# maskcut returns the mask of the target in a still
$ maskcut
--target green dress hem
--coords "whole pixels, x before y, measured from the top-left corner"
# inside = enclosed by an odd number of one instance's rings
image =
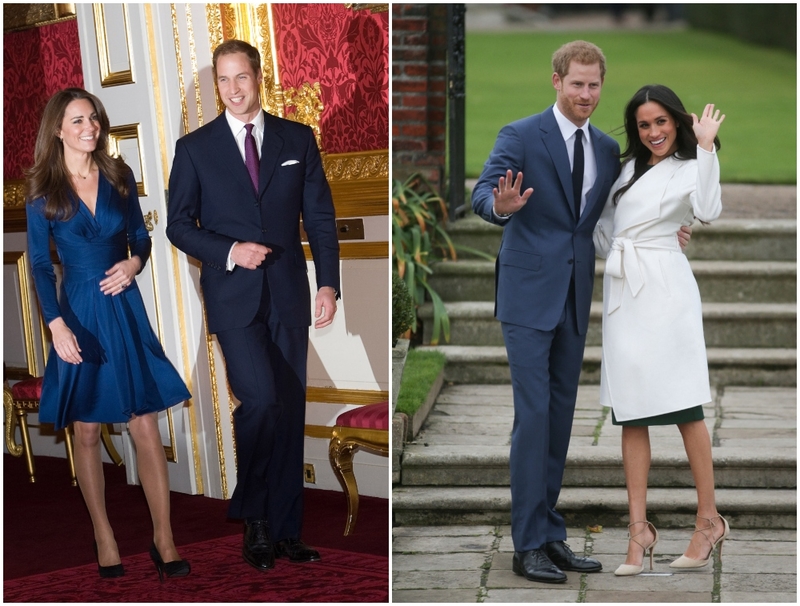
[[[703,405],[699,405],[694,407],[686,409],[649,417],[620,422],[616,420],[614,413],[612,408],[612,424],[623,426],[645,426],[668,425],[675,425],[704,419]]]

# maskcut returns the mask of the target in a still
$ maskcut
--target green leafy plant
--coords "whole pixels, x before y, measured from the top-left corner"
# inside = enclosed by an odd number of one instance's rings
[[[414,320],[414,305],[405,282],[394,270],[392,273],[392,348],[396,345],[398,340],[411,328]]]
[[[404,181],[394,179],[392,197],[393,210],[392,227],[393,261],[394,269],[405,282],[414,304],[412,311],[413,318],[411,329],[416,333],[418,328],[417,309],[424,302],[427,294],[433,305],[433,322],[431,344],[438,344],[441,333],[448,342],[450,331],[449,319],[442,299],[427,281],[432,272],[430,262],[442,258],[456,260],[456,249],[444,228],[447,216],[447,208],[444,200],[421,174],[413,174]]]

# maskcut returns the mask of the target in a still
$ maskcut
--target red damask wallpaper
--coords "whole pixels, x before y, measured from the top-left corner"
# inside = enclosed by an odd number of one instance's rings
[[[388,79],[388,12],[372,14],[368,11],[348,9],[342,4],[272,4],[280,77],[282,89],[299,88],[306,82],[313,84],[320,81],[323,110],[321,115],[322,147],[328,153],[341,153],[384,149],[388,148],[388,108],[389,102]]]
[[[70,86],[84,87],[77,23],[75,19],[55,24],[4,34],[3,97],[4,104],[3,119],[3,161],[4,179],[23,179],[23,171],[33,165],[33,154],[41,113],[49,97],[57,91]]]

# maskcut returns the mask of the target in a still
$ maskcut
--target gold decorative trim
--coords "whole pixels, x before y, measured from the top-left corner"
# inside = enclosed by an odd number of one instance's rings
[[[157,336],[159,343],[163,343],[163,321],[158,294],[157,286],[159,283],[155,259],[156,251],[155,249],[151,251],[149,266],[153,288],[153,295],[155,311],[155,324],[157,331]],[[168,462],[178,463],[173,415],[172,408],[166,410],[169,440],[169,446],[164,446],[165,454]]]
[[[345,3],[345,7],[352,10],[357,11],[369,10],[372,13],[388,12],[389,4],[378,4],[356,3]]]
[[[63,21],[76,19],[76,9],[74,3],[53,4],[41,3],[3,3],[3,29],[4,33],[44,26]]]
[[[189,356],[189,352],[186,321],[186,313],[184,305],[182,283],[180,277],[180,267],[178,249],[171,245],[172,257],[173,275],[176,291],[176,298],[178,306],[177,314],[178,318],[184,373],[184,380],[190,393],[194,393],[192,378],[192,367]],[[198,433],[196,417],[192,398],[184,403],[189,412],[190,422],[190,434],[192,442],[192,450],[194,457],[195,476],[197,484],[198,494],[204,494],[204,487],[201,462],[197,446],[196,437]]]
[[[220,468],[221,490],[223,499],[228,499],[228,492],[226,472],[226,462],[224,450],[224,443],[221,429],[219,393],[216,372],[216,366],[214,356],[212,337],[209,333],[206,333],[206,346],[209,365],[209,371],[211,387],[212,405]],[[204,303],[201,301],[203,310],[204,324],[207,328],[207,316]]]
[[[95,32],[101,80],[101,87],[108,87],[135,83],[133,72],[130,29],[128,23],[127,5],[121,4],[125,38],[124,43],[127,53],[127,60],[128,69],[116,72],[111,72],[110,57],[105,16],[105,5],[101,3],[93,3],[93,9],[95,25]],[[119,45],[120,41],[115,39],[115,45]]]
[[[36,361],[36,357],[34,352],[33,319],[28,279],[27,264],[27,253],[23,251],[12,251],[8,252],[4,252],[4,265],[16,265],[18,275],[17,280],[20,291],[20,301],[23,329],[26,349],[25,353],[28,374],[32,376],[41,376]]]
[[[187,101],[186,96],[181,53],[180,46],[180,33],[178,27],[176,6],[173,2],[170,6],[172,19],[173,31],[173,35],[176,57],[176,63],[179,82],[182,121],[184,129],[184,135],[190,132],[189,126]]]
[[[300,89],[290,88],[283,92],[286,106],[296,107],[294,112],[285,114],[287,119],[304,124],[312,128],[314,133],[318,148],[322,151],[322,143],[320,123],[320,117],[324,107],[321,101],[321,89],[319,81],[312,85],[305,81]]]
[[[389,150],[375,150],[377,151],[354,152],[335,154],[323,154],[322,159],[324,171],[330,185],[337,217],[379,216],[389,214]]]
[[[152,12],[152,4],[148,3],[144,5],[148,42],[151,72],[155,113],[156,113],[157,130],[159,135],[159,145],[164,183],[168,183],[169,173],[168,169],[169,163],[167,154],[166,137],[166,131],[164,117],[162,93],[161,92],[157,45],[153,24],[154,20]]]
[[[206,18],[208,27],[209,39],[209,47],[211,54],[224,40],[224,35],[222,21],[222,5],[218,4],[206,4]],[[215,104],[218,109],[223,106],[216,83],[212,83],[215,97]]]
[[[382,402],[389,400],[389,391],[363,390],[341,389],[329,387],[314,387],[307,387],[306,402],[364,405]]]
[[[389,255],[389,244],[387,241],[375,242],[351,241],[339,242],[340,252],[340,260],[377,259],[388,259]],[[313,259],[310,247],[308,243],[303,243],[303,248],[306,260],[311,262]]]
[[[191,5],[186,3],[185,8],[186,24],[188,35],[190,57],[194,86],[198,120],[198,127],[204,124],[202,101],[200,87],[199,73],[193,27]]]
[[[352,181],[358,180],[385,179],[388,183],[389,171],[389,156],[388,149],[384,150],[364,151],[335,154],[326,154],[323,158],[323,166],[329,182]]]
[[[305,425],[304,434],[307,437],[329,440],[332,438],[333,432],[333,427],[316,425]]]
[[[3,231],[6,233],[27,231],[27,221],[25,211],[25,189],[26,183],[24,179],[21,180],[4,180],[3,219]]]
[[[137,181],[137,191],[140,196],[147,196],[145,181],[145,166],[142,151],[141,125],[138,123],[110,127],[108,134],[108,150],[111,155],[121,156],[120,142],[126,140],[135,140],[137,145],[138,158],[141,171],[141,181]]]

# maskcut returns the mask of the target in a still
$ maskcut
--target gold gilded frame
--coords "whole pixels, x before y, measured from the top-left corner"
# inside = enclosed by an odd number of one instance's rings
[[[74,3],[51,4],[43,3],[3,3],[3,29],[5,33],[47,25],[76,18],[76,9]]]
[[[34,327],[28,279],[27,262],[27,254],[23,251],[4,252],[4,265],[15,265],[17,270],[17,277],[20,294],[20,309],[22,316],[22,324],[26,350],[25,355],[27,363],[27,368],[7,368],[6,373],[8,377],[26,378],[26,376],[39,376],[34,349]]]
[[[141,177],[141,181],[137,181],[137,189],[139,196],[147,196],[145,184],[145,170],[144,159],[142,155],[141,134],[141,125],[137,123],[110,127],[108,134],[108,150],[111,155],[121,156],[120,141],[127,140],[136,140],[139,159],[139,165],[142,172]]]
[[[96,40],[102,88],[126,84],[131,84],[135,82],[133,73],[131,39],[128,23],[127,5],[121,4],[125,34],[125,46],[127,53],[129,69],[116,72],[111,72],[110,57],[106,27],[105,8],[104,3],[93,3],[93,9]]]

